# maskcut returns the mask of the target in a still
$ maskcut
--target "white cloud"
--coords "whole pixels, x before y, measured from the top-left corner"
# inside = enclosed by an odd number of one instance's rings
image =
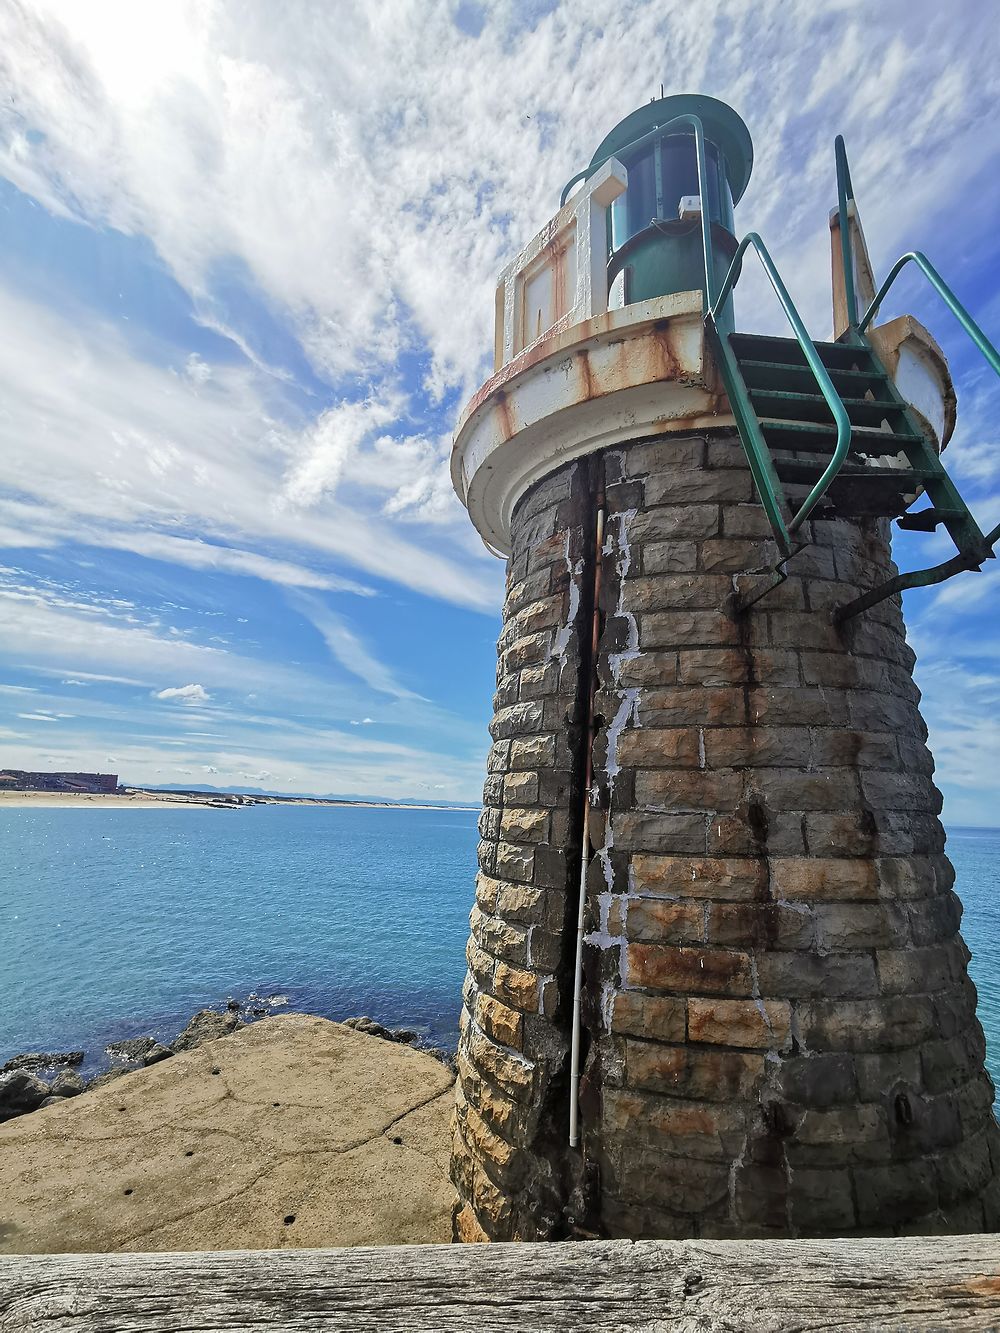
[[[401,700],[421,700],[421,696],[401,685],[387,666],[376,658],[357,633],[348,626],[344,620],[332,612],[315,595],[299,593],[289,595],[289,600],[318,630],[334,658],[348,671],[376,691],[394,696]]]
[[[201,684],[193,683],[183,686],[166,688],[155,693],[153,697],[159,700],[176,701],[188,706],[198,706],[210,702],[211,696]]]

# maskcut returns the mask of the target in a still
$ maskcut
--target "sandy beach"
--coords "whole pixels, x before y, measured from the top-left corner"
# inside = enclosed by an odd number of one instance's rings
[[[210,797],[202,799],[171,793],[105,794],[17,791],[2,791],[0,795],[0,809],[22,807],[45,808],[117,808],[150,809],[181,805],[204,809],[218,808],[218,804]]]

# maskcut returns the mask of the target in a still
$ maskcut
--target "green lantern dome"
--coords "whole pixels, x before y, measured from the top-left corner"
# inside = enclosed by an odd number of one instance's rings
[[[747,188],[754,154],[749,133],[739,114],[721,101],[702,95],[677,95],[655,100],[631,113],[615,126],[598,147],[585,174],[589,176],[613,155],[628,169],[628,187],[609,208],[609,283],[617,286],[617,301],[626,305],[705,286],[704,242],[700,213],[704,208],[712,234],[713,285],[721,285],[736,247],[732,209]],[[705,132],[705,200],[699,180],[694,127],[680,117],[697,116]],[[725,311],[722,319],[727,324],[732,310]]]

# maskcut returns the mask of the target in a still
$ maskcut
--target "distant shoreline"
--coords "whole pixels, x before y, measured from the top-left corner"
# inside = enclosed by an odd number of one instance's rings
[[[103,808],[128,809],[162,809],[180,806],[197,809],[240,809],[258,805],[343,807],[402,810],[427,810],[474,813],[475,807],[467,806],[424,805],[387,802],[338,800],[319,798],[272,798],[265,796],[241,796],[237,802],[234,793],[205,793],[155,792],[147,790],[130,790],[122,793],[82,793],[27,791],[0,791],[0,808],[51,808],[74,809]]]

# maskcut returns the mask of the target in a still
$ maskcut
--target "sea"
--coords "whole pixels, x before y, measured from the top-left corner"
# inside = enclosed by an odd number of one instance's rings
[[[236,1001],[248,1016],[291,1009],[339,1019],[366,1014],[385,1024],[415,1028],[423,1045],[454,1048],[478,843],[475,812],[397,808],[258,806],[241,808],[73,809],[19,808],[0,810],[0,1062],[24,1051],[85,1050],[84,1074],[105,1066],[107,1043],[147,1034],[170,1041],[197,1009]],[[965,911],[963,922],[994,1081],[1000,1082],[1000,830],[952,828],[947,841]]]

